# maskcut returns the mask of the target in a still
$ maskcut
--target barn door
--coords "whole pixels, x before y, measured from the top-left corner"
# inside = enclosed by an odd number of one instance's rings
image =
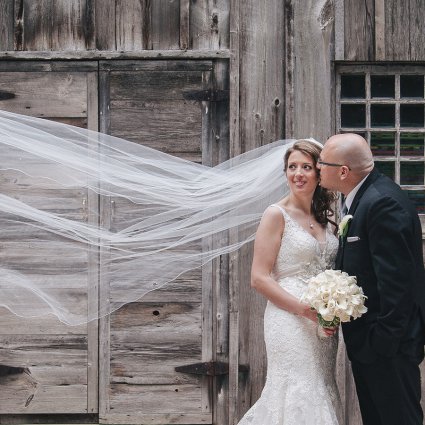
[[[124,306],[110,316],[100,319],[100,422],[107,423],[196,424],[218,422],[216,410],[226,410],[216,403],[218,390],[225,399],[227,342],[227,304],[226,285],[219,285],[220,273],[211,265],[188,272],[166,287],[150,293],[138,301]],[[100,64],[100,101],[101,131],[193,161],[211,165],[227,158],[228,150],[227,107],[225,85],[226,65],[209,61],[109,61]],[[112,198],[102,198],[101,219],[112,231],[119,229],[118,217],[142,214],[132,203]],[[101,303],[119,301],[120,293],[101,275]]]
[[[4,376],[9,369],[1,368],[0,414],[57,413],[95,413],[98,409],[97,365],[98,361],[98,334],[97,323],[72,327],[66,326],[53,316],[27,320],[15,316],[5,309],[0,308],[0,364],[10,367],[20,368],[21,373]],[[0,109],[12,112],[50,119],[97,130],[97,63],[47,62],[16,62],[2,61],[0,65]],[[97,301],[97,266],[90,251],[83,254],[75,262],[75,255],[53,249],[55,244],[45,240],[28,243],[27,236],[14,232],[6,217],[3,213],[0,217],[0,261],[3,267],[31,274],[31,278],[56,288],[66,296],[77,297],[88,311]],[[50,192],[43,206],[39,202],[43,194],[42,184],[37,190],[37,179],[12,170],[0,170],[0,189],[1,193],[20,199],[45,211],[53,211],[63,217],[71,217],[85,222],[96,223],[98,219],[96,198],[77,187],[69,197],[60,190]],[[44,254],[35,258],[31,254],[34,249]],[[31,190],[27,190],[29,179],[31,179]]]

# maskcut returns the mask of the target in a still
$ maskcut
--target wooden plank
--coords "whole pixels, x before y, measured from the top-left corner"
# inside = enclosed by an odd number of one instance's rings
[[[312,137],[323,142],[332,134],[332,112],[333,108],[332,93],[332,76],[331,63],[333,59],[332,42],[333,35],[332,10],[326,0],[315,1],[304,0],[300,2],[294,2],[295,7],[294,12],[294,53],[294,76],[293,80],[294,90],[294,134],[295,138]],[[319,14],[321,23],[317,24],[317,19],[313,14],[307,19],[305,15],[305,10],[313,10],[313,7],[323,11]],[[317,85],[317,81],[322,82]]]
[[[204,71],[211,71],[213,68],[213,62],[210,60],[184,61],[178,60],[169,59],[165,60],[136,60],[102,61],[99,65],[101,70],[130,72],[153,71],[165,71],[188,72],[195,71],[199,72]]]
[[[406,7],[406,3],[402,3],[396,0],[385,0],[385,59],[390,61],[393,60],[410,60],[410,37],[409,33],[410,23],[409,7]]]
[[[180,49],[180,1],[156,0],[151,2],[151,12],[152,10],[151,19],[151,30],[152,50],[173,49]]]
[[[87,354],[87,409],[88,413],[98,413],[98,394],[99,390],[98,386],[99,340],[99,329],[97,316],[99,304],[99,251],[98,247],[88,246],[88,288],[87,292],[88,300],[88,315],[89,319],[97,317],[88,323],[87,328],[88,351]],[[88,128],[94,131],[98,131],[98,82],[97,73],[87,73],[87,82]],[[95,226],[99,226],[99,196],[97,192],[90,190],[87,196],[88,218],[88,224]],[[97,157],[99,147],[96,142],[92,142],[92,144],[88,146],[90,155]]]
[[[53,0],[16,0],[16,6],[15,11],[21,11],[23,40],[22,44],[23,50],[51,50],[52,44],[52,8]]]
[[[110,96],[113,101],[130,100],[134,101],[138,98],[144,101],[160,100],[167,101],[172,101],[176,100],[181,101],[184,99],[184,94],[191,91],[198,92],[202,90],[202,74],[197,71],[177,71],[147,72],[141,71],[136,73],[128,72],[114,72],[111,76],[111,92]]]
[[[99,50],[116,50],[117,47],[116,42],[116,8],[115,6],[116,0],[93,0],[95,9],[95,27],[96,49]]]
[[[212,50],[206,49],[201,51],[185,50],[156,50],[128,51],[124,52],[120,51],[101,51],[97,50],[83,51],[60,51],[56,52],[48,51],[0,51],[0,59],[53,60],[112,60],[117,59],[121,60],[132,59],[200,59],[225,59],[230,57],[230,53],[228,49]]]
[[[161,385],[133,386],[122,384],[112,384],[110,387],[110,401],[112,410],[115,406],[119,406],[119,410],[127,414],[131,413],[136,414],[140,413],[145,414],[161,412],[186,414],[195,413],[200,413],[201,400],[200,399],[200,388],[196,386],[188,384],[180,385]]]
[[[294,5],[292,1],[285,1],[285,22],[284,26],[285,30],[285,49],[286,53],[285,58],[284,72],[285,88],[285,105],[284,109],[285,119],[285,138],[293,138],[297,137],[294,133],[294,101],[295,103],[294,72],[295,61],[294,52]]]
[[[345,16],[344,8],[345,0],[335,0],[335,60],[345,60],[344,43],[345,30],[344,27],[344,14]]]
[[[180,49],[185,50],[190,49],[190,28],[189,24],[190,8],[190,0],[180,0]]]
[[[28,334],[37,335],[53,334],[58,335],[64,334],[69,335],[78,335],[87,333],[87,325],[85,324],[74,326],[69,326],[59,321],[56,316],[50,315],[39,317],[35,319],[27,319],[19,317],[4,308],[0,308],[0,327],[2,335],[24,335]],[[75,296],[75,291],[67,289],[66,293]],[[61,276],[61,281],[65,283],[67,281]],[[75,281],[76,280],[72,277],[67,280]]]
[[[212,421],[212,417],[209,413],[179,414],[170,414],[166,413],[162,414],[151,414],[139,413],[136,418],[134,415],[116,414],[111,414],[106,417],[99,417],[99,424],[132,424],[136,425],[143,424],[157,425],[170,424],[192,425],[205,424],[210,424]]]
[[[230,48],[229,81],[229,129],[230,133],[229,138],[230,142],[229,151],[229,155],[231,158],[241,153],[242,153],[240,135],[240,106],[239,102],[240,96],[239,82],[240,76],[240,5],[239,0],[234,0],[230,2],[231,7],[230,18]]]
[[[240,11],[245,15],[241,20],[240,26],[245,35],[244,43],[241,54],[241,64],[240,87],[241,93],[240,114],[246,118],[240,135],[241,141],[244,145],[242,151],[251,149],[274,141],[283,137],[284,129],[283,113],[281,109],[283,105],[284,95],[283,64],[282,59],[285,55],[284,34],[284,11],[280,1],[271,1],[265,9],[262,4],[258,3],[253,4],[252,8],[244,8]],[[270,30],[273,34],[273,38],[270,38]]]
[[[75,71],[79,73],[89,72],[91,71],[97,72],[97,64],[92,61],[56,61],[20,60],[9,60],[9,59],[0,61],[0,71],[5,72],[52,72],[50,71],[59,72],[70,72]],[[9,52],[11,54],[17,52]]]
[[[0,413],[82,413],[87,411],[87,379],[86,366],[87,340],[85,335],[62,336],[45,334],[36,336],[32,335],[3,335],[0,339],[0,355],[3,363],[12,366],[27,367],[29,372],[26,376],[18,376],[5,379],[0,387],[0,396],[2,400],[0,408]],[[52,400],[56,401],[52,405]]]
[[[385,0],[375,0],[375,49],[376,55],[375,53],[376,60],[385,60]]]
[[[99,417],[104,417],[108,415],[110,411],[109,398],[110,372],[110,315],[108,314],[110,306],[109,295],[110,283],[108,277],[108,270],[106,266],[109,260],[109,252],[102,250],[99,257],[99,266],[100,270],[99,281],[99,304],[103,306],[103,313],[99,319]],[[99,71],[99,126],[101,133],[110,134],[110,112],[109,103],[110,99],[109,72],[105,71]],[[102,196],[100,199],[100,226],[108,231],[111,225],[111,200],[109,196]],[[107,190],[108,186],[103,189]]]
[[[424,9],[424,4],[423,0],[410,0],[410,10],[409,8],[410,16],[410,23],[409,28],[410,38],[409,36],[410,44],[410,56],[409,60],[414,61],[425,60],[425,34],[423,30],[423,24],[425,20]]]
[[[345,40],[344,48],[346,60],[366,61],[375,60],[375,55],[374,48],[375,44],[374,33],[374,20],[375,16],[374,9],[374,0],[365,0],[362,7],[359,7],[358,0],[345,0],[344,7],[345,19],[344,17]]]
[[[42,11],[45,15],[51,15],[52,28],[51,31],[51,50],[85,50],[86,46],[85,19],[89,17],[85,15],[87,0],[54,0],[51,5],[51,9]]]
[[[14,49],[14,0],[0,0],[0,50],[6,51]]]
[[[151,36],[151,2],[148,0],[144,0],[136,2],[133,0],[117,0],[116,6],[117,50],[135,50],[152,49],[150,38]]]
[[[38,73],[34,72],[4,72],[0,74],[0,90],[12,94],[13,98],[6,100],[0,100],[0,108],[11,112],[22,113],[24,110],[26,115],[42,117],[87,117],[87,87],[86,76],[80,72],[58,73],[53,74],[42,72]]]
[[[190,12],[190,38],[192,41],[192,48],[196,50],[200,49],[211,48],[216,49],[229,47],[229,31],[228,33],[230,14],[230,2],[226,0],[209,0],[201,2],[192,2]]]

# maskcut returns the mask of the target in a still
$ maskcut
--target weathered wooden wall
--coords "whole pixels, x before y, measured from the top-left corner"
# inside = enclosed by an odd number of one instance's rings
[[[423,61],[425,57],[425,32],[422,27],[425,19],[425,0],[408,0],[401,2],[397,0],[365,0],[361,2],[357,0],[337,0],[335,4],[342,18],[338,23],[336,30],[336,60],[363,61]]]
[[[73,50],[77,51],[92,50],[119,51],[209,49],[229,49],[229,18],[230,2],[226,0],[209,0],[199,1],[177,0],[0,0],[0,51],[64,51]]]
[[[0,108],[59,120],[100,130],[211,166],[232,156],[281,138],[314,137],[322,142],[335,131],[334,61],[423,61],[425,55],[424,30],[425,0],[318,0],[0,0],[0,91],[12,92],[18,96],[0,103]],[[45,364],[34,362],[34,377],[49,390],[34,393],[35,384],[26,374],[0,388],[3,398],[0,413],[44,412],[53,405],[57,412],[98,412],[101,422],[198,423],[235,424],[260,394],[264,383],[266,364],[262,322],[265,300],[250,288],[251,245],[226,258],[222,258],[163,291],[128,306],[90,328],[81,327],[70,333],[54,322],[26,326],[6,312],[0,315],[2,329],[14,329],[15,336],[3,330],[0,351],[4,360],[17,366],[29,363],[49,351]],[[229,362],[229,375],[202,378],[175,373],[174,366],[192,362],[213,360]],[[339,383],[345,397],[346,425],[360,425],[353,384],[341,350]],[[114,214],[132,214],[132,205],[115,205],[112,199],[103,199],[99,209],[105,220],[114,226]],[[230,101],[186,100],[182,92],[202,90],[230,92]],[[163,331],[167,341],[157,341],[151,331],[155,326]],[[167,412],[158,412],[157,401],[170,398]],[[48,349],[53,337],[64,342],[57,352]],[[67,93],[65,104],[55,97],[58,85]],[[69,353],[69,362],[59,370],[60,353]],[[112,291],[98,294],[101,300],[120,296]],[[58,402],[50,402],[63,383]],[[238,371],[239,364],[249,366],[249,373]],[[96,284],[91,298],[97,299]],[[50,335],[44,343],[40,334]]]

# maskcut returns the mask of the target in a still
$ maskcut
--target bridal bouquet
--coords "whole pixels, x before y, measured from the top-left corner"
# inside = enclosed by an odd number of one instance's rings
[[[361,287],[356,284],[356,277],[350,276],[346,273],[339,270],[326,270],[308,280],[308,287],[306,291],[302,296],[302,300],[308,303],[311,307],[317,311],[318,320],[320,326],[329,328],[337,326],[342,322],[349,322],[351,318],[356,319],[368,310],[364,305],[366,297]]]

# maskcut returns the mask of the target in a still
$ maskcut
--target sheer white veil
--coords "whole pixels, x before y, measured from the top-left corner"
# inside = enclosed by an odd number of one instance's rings
[[[237,249],[254,238],[256,228],[265,208],[285,195],[288,191],[283,169],[284,152],[295,140],[281,140],[239,156],[212,168],[171,156],[152,149],[111,136],[46,120],[0,111],[0,304],[19,316],[32,317],[54,313],[63,323],[80,324],[110,313],[124,304],[131,302],[217,257]],[[87,294],[103,290],[102,285],[113,289],[115,296],[108,301],[87,305]]]

